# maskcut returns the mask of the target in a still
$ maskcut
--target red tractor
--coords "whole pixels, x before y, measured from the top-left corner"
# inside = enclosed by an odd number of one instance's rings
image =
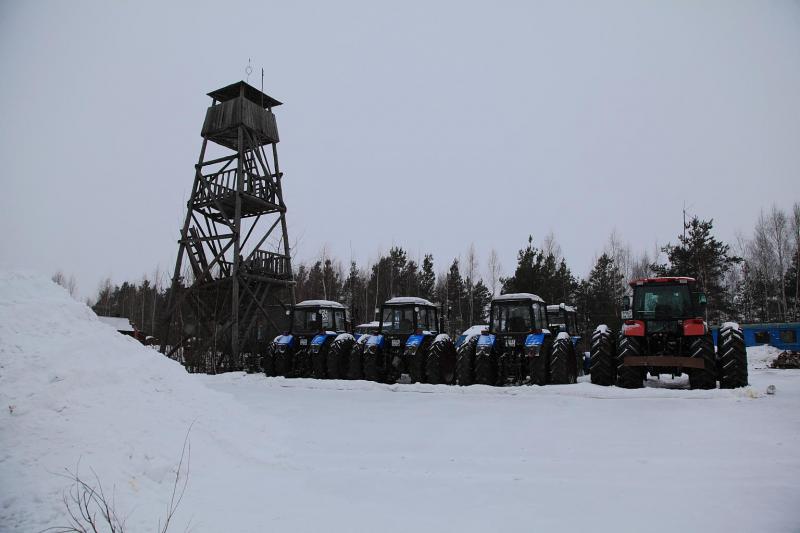
[[[622,315],[623,323],[622,330],[616,340],[612,336],[610,327],[599,325],[592,336],[590,359],[591,382],[600,385],[615,385],[626,388],[641,388],[648,373],[654,376],[665,374],[679,375],[685,372],[689,377],[690,389],[713,389],[720,382],[721,389],[741,387],[748,385],[746,351],[742,333],[737,324],[728,322],[719,330],[717,351],[705,318],[706,295],[698,289],[695,279],[687,277],[643,278],[630,282],[633,292],[632,298],[624,298]]]

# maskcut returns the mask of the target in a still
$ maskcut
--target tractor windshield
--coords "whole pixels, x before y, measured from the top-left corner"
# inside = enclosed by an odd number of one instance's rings
[[[314,333],[325,330],[344,331],[345,327],[344,320],[344,311],[324,308],[299,308],[294,311],[294,317],[293,328],[295,333]]]
[[[414,329],[414,310],[413,306],[405,307],[400,307],[393,306],[389,307],[384,307],[383,311],[382,324],[383,331],[387,333],[412,333]]]
[[[659,284],[653,285],[637,286],[634,291],[633,306],[633,311],[636,318],[661,320],[663,319],[684,318],[693,314],[693,309],[689,287],[683,284],[677,285],[667,285]]]
[[[533,308],[529,302],[515,302],[511,303],[497,304],[492,307],[492,318],[491,322],[492,330],[497,333],[524,332],[529,332],[533,327]],[[533,305],[538,307],[538,304]]]

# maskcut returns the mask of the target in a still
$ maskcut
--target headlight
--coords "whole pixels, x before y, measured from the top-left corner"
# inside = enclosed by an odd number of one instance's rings
[[[418,347],[417,345],[412,345],[407,348],[408,355],[415,355],[416,351],[417,351]]]
[[[287,346],[288,345],[282,344],[278,346],[278,349],[279,353],[283,353],[286,352]]]
[[[320,348],[320,346],[315,344],[311,346],[311,353],[318,353]]]
[[[367,347],[367,353],[373,354],[376,353],[377,349],[377,345],[373,344]]]
[[[541,345],[533,345],[529,347],[528,347],[526,351],[528,356],[531,357],[538,357],[540,354]]]

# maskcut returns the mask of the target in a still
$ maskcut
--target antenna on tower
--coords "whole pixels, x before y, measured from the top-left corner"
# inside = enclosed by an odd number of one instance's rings
[[[263,109],[264,105],[264,70],[262,66],[261,71],[261,106]]]
[[[251,61],[250,57],[249,59],[248,57],[248,64],[245,70],[246,74],[246,82],[249,83],[249,77],[252,72]],[[262,93],[263,91],[263,86],[262,88]]]

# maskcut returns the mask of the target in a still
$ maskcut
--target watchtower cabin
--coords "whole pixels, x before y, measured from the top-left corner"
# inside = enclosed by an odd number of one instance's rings
[[[162,351],[172,356],[179,354],[187,362],[187,354],[191,351],[192,368],[204,367],[195,358],[205,357],[205,368],[212,372],[241,369],[250,360],[258,360],[259,339],[280,331],[285,309],[294,301],[292,275],[286,221],[286,206],[282,194],[277,145],[280,139],[273,109],[282,103],[245,82],[241,81],[208,93],[213,102],[207,110],[201,131],[202,145],[181,236],[162,338]]]

